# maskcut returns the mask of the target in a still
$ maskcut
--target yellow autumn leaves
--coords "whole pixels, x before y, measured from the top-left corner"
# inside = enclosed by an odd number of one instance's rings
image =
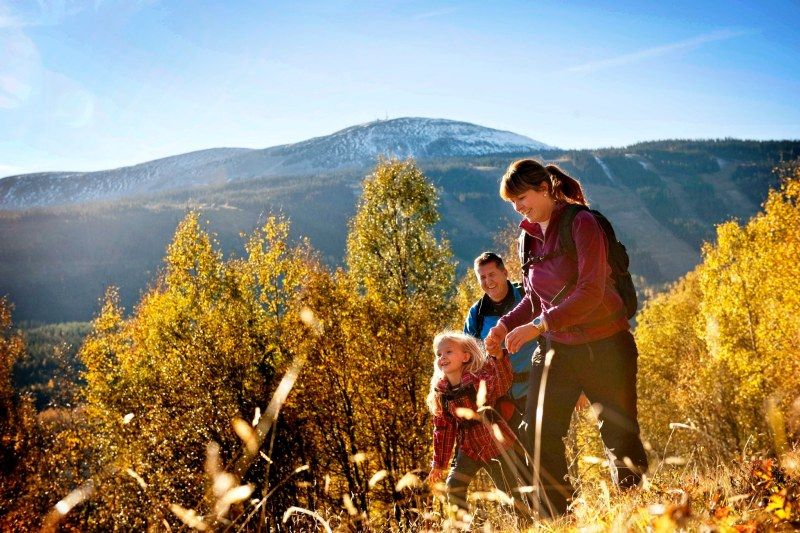
[[[800,169],[796,165],[783,167],[783,187],[770,192],[762,212],[743,225],[733,221],[718,226],[716,242],[704,245],[702,263],[665,293],[652,298],[639,314],[636,336],[640,351],[639,389],[642,426],[657,451],[665,445],[671,433],[670,423],[690,423],[696,430],[675,430],[671,445],[687,453],[698,446],[714,452],[713,458],[737,456],[747,447],[755,450],[772,448],[779,454],[786,445],[788,432],[795,440],[800,436],[800,252]],[[781,417],[780,423],[774,423],[776,415]]]

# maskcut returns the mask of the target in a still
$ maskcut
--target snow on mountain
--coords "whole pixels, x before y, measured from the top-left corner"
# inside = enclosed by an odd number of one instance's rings
[[[416,118],[399,118],[353,126],[329,135],[291,144],[258,150],[238,148],[217,148],[184,154],[117,169],[95,172],[59,172],[18,175],[0,179],[0,209],[13,210],[34,207],[113,199],[225,183],[236,180],[328,173],[360,169],[373,165],[379,155],[424,159],[433,157],[468,156],[548,150],[553,147],[521,135],[462,122],[440,119]]]
[[[251,151],[243,148],[218,148],[189,153],[156,160],[128,167],[94,172],[57,172],[39,173],[11,176],[0,179],[0,209],[18,209],[119,198],[150,193],[162,190],[186,188],[213,183],[214,175],[207,172],[208,165],[216,166],[227,159]]]
[[[468,123],[441,119],[409,118],[399,118],[391,120],[372,122],[347,128],[324,137],[315,138],[295,144],[266,149],[265,152],[295,154],[310,151],[317,156],[312,158],[314,164],[321,165],[326,161],[335,161],[342,165],[371,161],[381,154],[403,158],[411,156],[416,158],[454,156],[465,156],[553,149],[545,144],[511,132],[492,129]]]

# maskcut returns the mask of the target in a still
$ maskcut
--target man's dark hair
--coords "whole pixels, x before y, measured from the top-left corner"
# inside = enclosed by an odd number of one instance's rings
[[[487,264],[491,262],[495,263],[498,269],[505,270],[503,259],[497,254],[493,252],[484,252],[474,259],[474,269],[476,269]]]

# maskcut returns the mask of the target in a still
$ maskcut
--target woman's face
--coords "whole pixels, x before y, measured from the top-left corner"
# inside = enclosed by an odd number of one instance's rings
[[[515,210],[527,220],[532,223],[547,222],[549,219],[555,204],[554,200],[548,191],[546,184],[542,184],[539,189],[528,189],[517,196],[510,199],[510,201],[513,205]]]

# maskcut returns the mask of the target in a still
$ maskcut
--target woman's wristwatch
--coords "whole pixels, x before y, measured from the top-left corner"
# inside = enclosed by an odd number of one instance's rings
[[[532,323],[538,330],[540,335],[546,332],[548,328],[547,329],[547,324],[542,315],[541,315],[533,319]]]

